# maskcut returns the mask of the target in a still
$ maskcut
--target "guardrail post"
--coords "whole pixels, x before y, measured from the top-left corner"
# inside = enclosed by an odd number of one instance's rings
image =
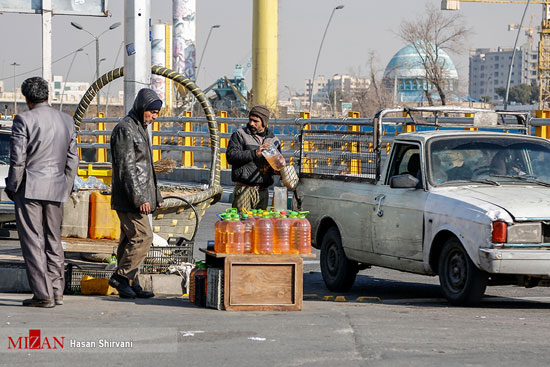
[[[97,151],[97,162],[106,162],[107,160],[107,150],[104,148],[98,148]],[[106,140],[105,136],[106,135],[102,134],[97,136],[97,142],[100,144],[105,144]],[[101,131],[105,131],[105,123],[103,122],[99,122],[98,125],[98,130]],[[104,118],[104,113],[100,112],[97,115],[98,118]]]
[[[183,151],[182,156],[182,166],[186,167],[190,167],[194,166],[194,152],[190,151]],[[192,132],[193,128],[192,123],[187,121],[183,123],[182,128],[183,132]],[[193,137],[187,137],[187,136],[183,138],[183,146],[194,146],[194,141]],[[184,111],[184,117],[192,117],[192,111]]]
[[[220,165],[221,169],[228,169],[229,167],[227,160],[226,153],[221,153],[220,156]],[[229,132],[228,131],[228,124],[226,123],[220,123],[219,126],[219,130],[220,134]],[[227,148],[228,143],[228,139],[226,138],[221,138],[220,141],[220,148],[222,149]],[[221,118],[227,118],[227,111],[218,111],[218,117]]]
[[[550,139],[550,126],[536,126],[535,129],[535,135],[543,138]],[[550,118],[550,110],[536,110],[536,115],[535,113],[536,118]]]
[[[350,159],[347,165],[347,170],[349,174],[361,174],[361,161],[358,159]],[[352,153],[359,153],[360,149],[359,145],[356,141],[355,143],[349,143],[348,150]],[[355,111],[349,111],[348,114],[348,118],[354,119],[360,117],[360,113]],[[359,132],[361,127],[357,125],[348,125],[348,131]]]
[[[312,173],[313,171],[312,161],[311,158],[305,158],[303,162],[301,162],[301,170],[305,173]],[[312,151],[314,146],[313,142],[306,142],[305,145],[302,141],[304,151]],[[305,111],[300,113],[300,118],[306,120],[310,119],[310,113]],[[304,130],[308,130],[312,129],[310,124],[306,124],[303,128]],[[303,135],[302,138],[303,140]]]
[[[465,117],[474,118],[475,114],[473,113],[467,113],[466,112]],[[464,128],[464,130],[469,131],[478,131],[478,128]]]
[[[414,125],[404,125],[403,128],[403,133],[415,132],[416,128],[415,130],[416,126]],[[410,117],[409,114],[410,113],[404,112],[402,114],[403,117]]]
[[[161,150],[157,149],[153,149],[153,162],[158,161],[162,159],[161,154]],[[152,141],[152,145],[160,145],[161,143],[161,137],[159,136],[154,136],[153,134]],[[152,131],[160,131],[160,122],[158,121],[154,121],[152,127]]]

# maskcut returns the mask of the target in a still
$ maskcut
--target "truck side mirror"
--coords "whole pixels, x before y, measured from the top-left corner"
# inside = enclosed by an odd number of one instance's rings
[[[419,181],[418,179],[407,173],[408,174],[404,174],[393,176],[390,179],[390,187],[393,188],[417,188]]]

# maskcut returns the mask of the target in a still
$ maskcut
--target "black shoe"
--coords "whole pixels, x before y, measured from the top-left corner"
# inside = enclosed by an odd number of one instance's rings
[[[64,304],[63,297],[64,296],[58,296],[60,297],[55,297],[54,299],[55,305],[62,305]]]
[[[116,274],[113,274],[109,280],[109,285],[115,288],[118,292],[120,297],[123,298],[136,298],[136,294],[129,285],[128,280],[125,278]]]
[[[31,299],[27,299],[23,301],[23,306],[32,307],[51,308],[55,307],[55,301],[51,299],[46,299],[44,300],[32,298]]]
[[[151,298],[155,296],[153,292],[143,290],[141,286],[139,285],[132,285],[132,289],[135,293],[138,298]]]

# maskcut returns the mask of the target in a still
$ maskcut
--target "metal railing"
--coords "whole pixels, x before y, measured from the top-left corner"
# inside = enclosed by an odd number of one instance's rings
[[[155,161],[162,159],[169,152],[176,152],[181,155],[181,166],[187,167],[196,166],[207,168],[209,159],[196,159],[195,153],[210,154],[209,139],[206,117],[192,117],[188,111],[185,116],[177,117],[159,117],[153,125],[153,142],[152,147]],[[298,135],[302,128],[307,129],[312,125],[326,125],[326,131],[334,130],[335,126],[345,130],[366,131],[372,131],[374,124],[374,118],[360,118],[358,113],[354,112],[347,118],[311,119],[305,111],[300,118],[270,119],[269,125],[274,131],[282,144],[282,154],[291,165],[300,155],[299,139]],[[94,162],[107,162],[111,130],[107,126],[114,126],[121,118],[91,118],[82,120],[82,128],[91,124],[98,126],[94,129],[82,129],[78,135],[78,142],[79,156],[83,159],[82,150],[91,150],[95,153],[88,155],[94,157]],[[248,118],[228,118],[226,111],[219,111],[217,119],[219,126],[221,165],[222,170],[229,168],[225,155],[228,142],[232,132],[248,123]],[[401,130],[397,127],[410,120],[410,117],[389,117],[392,123],[386,124],[387,128],[382,133],[382,144],[388,153],[395,136],[408,130]],[[550,139],[550,116],[530,118],[531,134]],[[438,117],[439,121],[443,122],[447,120],[469,122],[474,117]]]

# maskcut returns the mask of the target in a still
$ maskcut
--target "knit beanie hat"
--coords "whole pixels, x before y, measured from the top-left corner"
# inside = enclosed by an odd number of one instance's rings
[[[253,115],[259,117],[262,121],[264,127],[267,127],[269,119],[270,112],[268,108],[266,106],[262,105],[257,105],[253,107],[252,108],[249,113],[249,116]]]
[[[160,110],[162,106],[162,101],[158,99],[149,104],[145,109],[145,111],[149,111]]]

